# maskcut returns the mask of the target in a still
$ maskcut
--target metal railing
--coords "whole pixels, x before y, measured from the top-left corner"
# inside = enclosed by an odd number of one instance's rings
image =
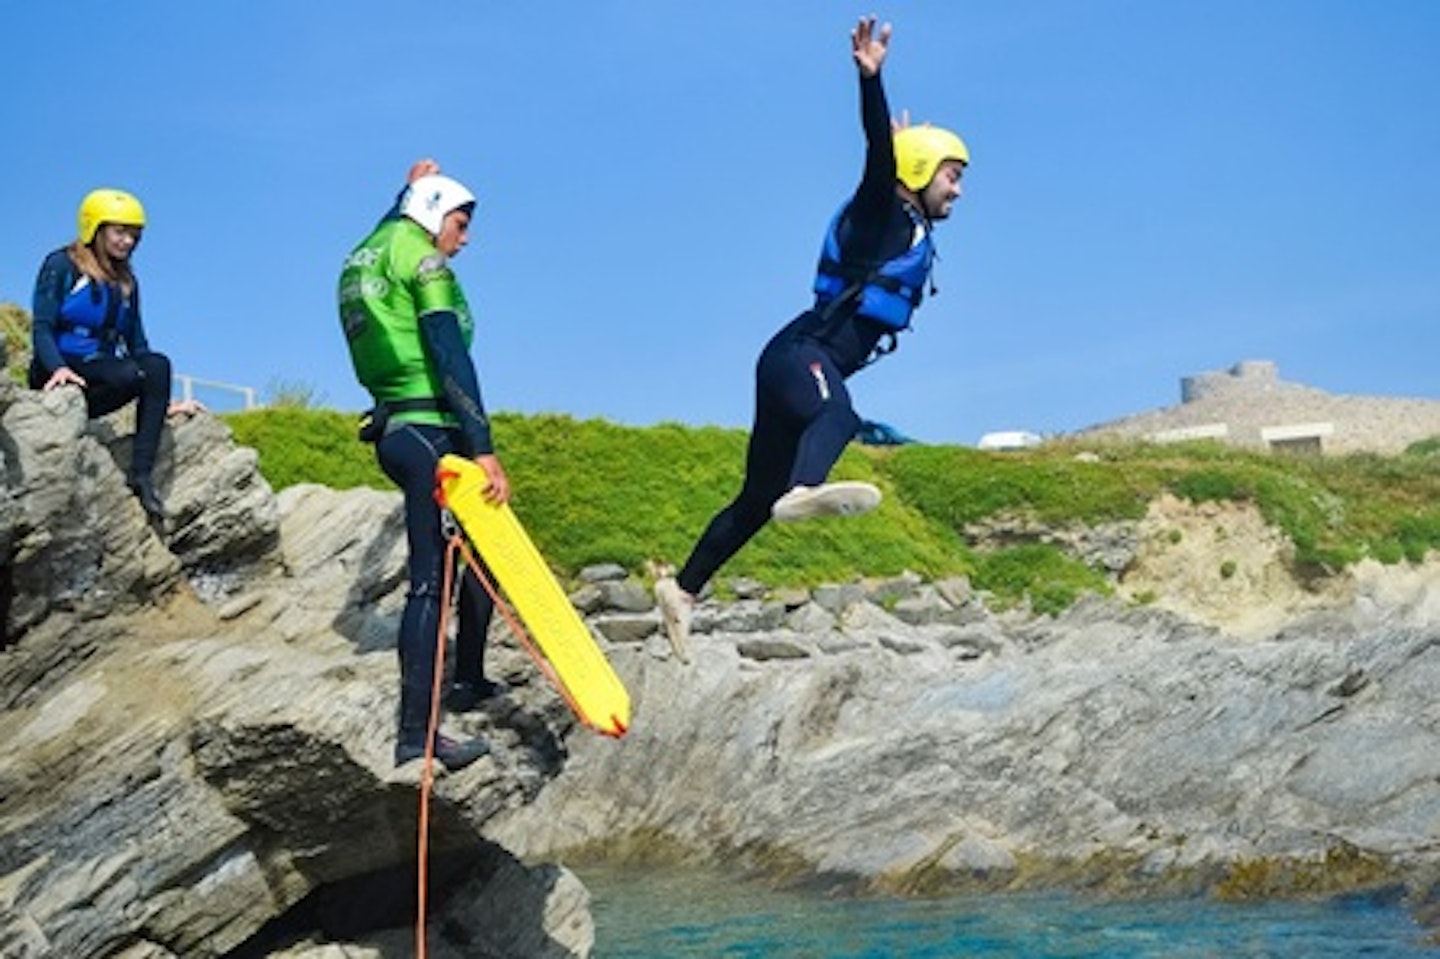
[[[175,373],[172,377],[172,393],[178,386],[179,394],[178,399],[189,401],[196,399],[195,390],[197,386],[204,389],[237,394],[242,398],[243,409],[250,410],[259,406],[256,388],[203,379],[187,374]]]

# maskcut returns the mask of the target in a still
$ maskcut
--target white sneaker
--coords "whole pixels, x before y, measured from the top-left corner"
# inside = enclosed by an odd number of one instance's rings
[[[674,577],[664,576],[655,582],[655,593],[669,641],[676,656],[684,663],[690,663],[688,643],[694,603],[694,599],[680,587]]]
[[[795,486],[772,505],[772,516],[778,522],[792,522],[824,515],[855,515],[871,511],[878,506],[882,498],[879,489],[871,484],[857,481],[842,481],[813,487]]]

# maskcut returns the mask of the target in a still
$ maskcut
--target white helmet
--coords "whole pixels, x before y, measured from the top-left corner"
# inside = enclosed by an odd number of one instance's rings
[[[473,207],[477,201],[475,196],[458,181],[442,175],[435,174],[419,177],[410,185],[400,203],[400,213],[416,222],[434,237],[440,234],[445,216],[452,211],[466,207]]]

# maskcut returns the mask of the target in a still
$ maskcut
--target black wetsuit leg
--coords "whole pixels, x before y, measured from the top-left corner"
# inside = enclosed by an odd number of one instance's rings
[[[738,496],[712,519],[677,577],[678,585],[692,595],[697,595],[714,573],[770,521],[772,504],[794,485],[817,485],[823,482],[859,424],[843,379],[827,352],[811,339],[794,335],[788,328],[769,342],[757,363],[755,413],[747,449],[745,480]]]
[[[151,352],[135,357],[99,357],[73,365],[72,369],[86,380],[85,392],[88,415],[93,418],[106,415],[136,400],[136,428],[131,457],[130,478],[149,480],[155,464],[169,401],[171,385],[171,363],[165,354]]]
[[[444,570],[445,542],[440,525],[440,512],[434,499],[436,465],[442,455],[455,452],[459,431],[436,426],[406,424],[386,434],[377,445],[377,459],[386,474],[404,493],[407,540],[409,587],[397,645],[401,677],[399,726],[401,745],[423,745],[429,717]],[[483,679],[483,648],[493,610],[492,599],[467,568],[461,580],[460,618],[457,636],[455,677],[478,685]]]
[[[757,373],[760,383],[790,422],[800,429],[787,489],[797,485],[816,486],[825,482],[830,471],[859,427],[860,419],[854,411],[844,378],[829,352],[816,341],[804,336],[777,338],[762,354]]]
[[[493,616],[494,602],[490,595],[467,565],[462,572],[460,584],[460,601],[455,648],[454,680],[479,690],[487,685],[487,679],[484,672],[484,651],[489,627]],[[493,579],[477,553],[474,558],[493,584]]]
[[[741,490],[735,499],[712,518],[677,577],[678,585],[692,595],[697,595],[714,573],[758,532],[770,518],[771,505],[786,491],[800,431],[757,383],[755,415],[747,446],[745,475]]]

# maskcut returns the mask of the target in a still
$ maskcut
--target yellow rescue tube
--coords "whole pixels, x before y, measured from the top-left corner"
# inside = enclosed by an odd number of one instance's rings
[[[607,736],[622,737],[630,725],[631,707],[630,695],[508,504],[494,505],[482,498],[488,479],[479,465],[455,455],[442,456],[436,472],[441,504],[450,510],[484,560],[504,594],[529,631],[540,654],[548,664],[550,677],[583,724]]]

